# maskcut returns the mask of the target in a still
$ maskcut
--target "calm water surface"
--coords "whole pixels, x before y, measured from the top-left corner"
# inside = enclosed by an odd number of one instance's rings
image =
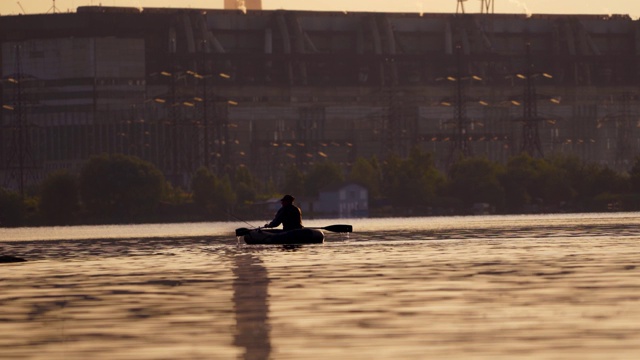
[[[241,245],[233,235],[235,228],[249,226],[244,223],[224,223],[12,229],[0,229],[0,253],[28,258],[28,263],[0,264],[0,359],[341,359],[640,359],[640,213],[570,215],[462,217],[306,221],[307,227],[346,223],[354,225],[354,232],[348,236],[328,232],[326,244],[297,247]]]

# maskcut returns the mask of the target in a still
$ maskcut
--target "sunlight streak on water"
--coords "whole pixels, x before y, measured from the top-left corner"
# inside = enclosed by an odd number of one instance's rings
[[[194,236],[220,236],[232,233],[235,223],[181,223],[177,224],[147,224],[125,225],[80,226],[58,227],[16,228],[0,228],[0,241],[22,241],[45,240],[69,240],[92,239],[150,238],[158,238]]]
[[[461,217],[398,219],[318,220],[304,222],[309,226],[325,226],[334,223],[353,223],[355,232],[348,237],[328,232],[326,244],[306,246],[238,246],[233,231],[239,223],[174,224],[142,237],[146,226],[122,226],[106,237],[106,227],[61,230],[52,239],[35,236],[43,229],[32,229],[33,236],[0,241],[0,253],[27,257],[28,263],[0,264],[0,358],[27,359],[302,359],[348,358],[353,359],[568,359],[637,358],[640,354],[640,252],[639,213],[570,215]]]

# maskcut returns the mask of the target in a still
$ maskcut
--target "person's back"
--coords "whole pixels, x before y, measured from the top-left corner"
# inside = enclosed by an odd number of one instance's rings
[[[294,198],[290,195],[286,195],[281,199],[282,207],[278,211],[275,216],[273,220],[264,226],[268,228],[276,227],[282,224],[285,231],[303,228],[302,222],[302,218],[301,211],[297,206],[293,205]]]
[[[296,206],[292,204],[286,204],[278,211],[282,211],[282,217],[281,217],[284,231],[289,230],[302,228],[301,210]]]

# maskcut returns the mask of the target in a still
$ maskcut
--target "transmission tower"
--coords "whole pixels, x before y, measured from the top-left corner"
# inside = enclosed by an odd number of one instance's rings
[[[21,45],[15,46],[15,73],[4,81],[13,85],[13,105],[3,105],[3,109],[10,110],[13,114],[13,122],[7,126],[3,126],[3,130],[9,133],[10,141],[9,139],[8,155],[5,163],[6,175],[5,184],[9,187],[17,187],[22,197],[24,198],[25,192],[25,187],[29,177],[34,177],[31,171],[35,166],[35,162],[32,156],[31,149],[31,128],[26,119],[26,104],[24,90],[24,84],[27,79],[23,72],[21,54]]]
[[[609,113],[602,118],[598,120],[597,128],[601,128],[605,123],[610,122],[615,124],[616,138],[615,157],[614,164],[621,169],[625,169],[634,156],[633,149],[633,142],[635,138],[634,130],[637,126],[636,121],[640,116],[638,109],[638,104],[640,96],[634,93],[628,92],[610,96],[611,110],[616,110]]]
[[[441,100],[440,104],[446,106],[453,106],[453,117],[452,121],[454,128],[454,132],[451,136],[452,142],[452,146],[449,156],[448,163],[452,164],[458,156],[466,157],[471,155],[471,151],[469,133],[469,128],[472,123],[467,116],[467,103],[471,102],[486,105],[486,102],[466,96],[465,91],[465,84],[469,82],[483,80],[478,76],[463,73],[462,52],[462,45],[457,44],[455,49],[456,73],[454,76],[447,76],[446,80],[453,82],[453,95],[450,97],[446,97]]]
[[[494,0],[481,0],[481,11],[479,12],[488,14],[490,13],[493,14],[495,11]]]
[[[533,79],[530,49],[530,44],[527,44],[527,68],[525,72],[525,85],[523,97],[524,101],[523,114],[522,145],[522,150],[527,153],[533,156],[537,154],[542,157],[544,156],[540,141],[539,130],[539,120],[537,112],[537,101],[536,88]]]
[[[457,72],[454,83],[455,83],[454,92],[455,99],[454,104],[454,110],[455,132],[452,151],[452,156],[457,152],[466,157],[467,156],[471,155],[471,151],[467,134],[468,130],[468,120],[466,116],[466,107],[463,90],[463,81],[461,57],[461,45],[456,45],[456,58]]]
[[[59,12],[59,10],[56,6],[56,0],[52,0],[52,7],[48,10],[46,14],[49,14],[50,12],[54,14]]]
[[[632,119],[633,117],[631,110],[631,103],[634,96],[629,93],[624,93],[622,97],[621,111],[623,115],[618,127],[618,137],[616,147],[615,165],[622,165],[632,157],[632,137],[634,124]]]
[[[481,0],[481,6],[480,13],[485,13],[489,14],[489,13],[493,14],[495,9],[494,2],[494,0]],[[464,3],[468,0],[457,0],[456,14],[465,14],[465,10]]]
[[[464,14],[465,12],[464,2],[468,1],[466,0],[457,0],[456,13],[457,14]]]
[[[523,114],[520,120],[523,124],[522,131],[522,142],[521,151],[535,157],[544,157],[540,139],[539,126],[540,122],[547,120],[538,115],[538,99],[546,99],[558,105],[559,99],[549,96],[537,94],[535,79],[541,76],[549,79],[553,77],[546,73],[542,73],[534,72],[531,53],[531,44],[526,42],[526,67],[524,72],[520,74],[516,74],[516,77],[525,81],[522,97],[518,99],[514,98],[510,101],[515,105],[523,105]]]

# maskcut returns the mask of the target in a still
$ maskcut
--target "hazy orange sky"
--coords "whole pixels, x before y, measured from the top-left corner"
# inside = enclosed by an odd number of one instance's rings
[[[457,0],[263,0],[263,8],[270,9],[306,10],[331,11],[368,11],[391,12],[445,12],[452,13],[456,11]],[[629,14],[636,20],[640,15],[640,0],[494,0],[496,13],[540,14],[545,13],[590,14]],[[0,0],[0,15],[8,15],[22,13],[23,9],[27,14],[52,12],[54,4],[58,12],[74,11],[79,6],[93,5],[114,6],[202,8],[209,9],[222,8],[223,0],[49,0]],[[465,4],[466,13],[480,12],[480,0],[468,0]]]

